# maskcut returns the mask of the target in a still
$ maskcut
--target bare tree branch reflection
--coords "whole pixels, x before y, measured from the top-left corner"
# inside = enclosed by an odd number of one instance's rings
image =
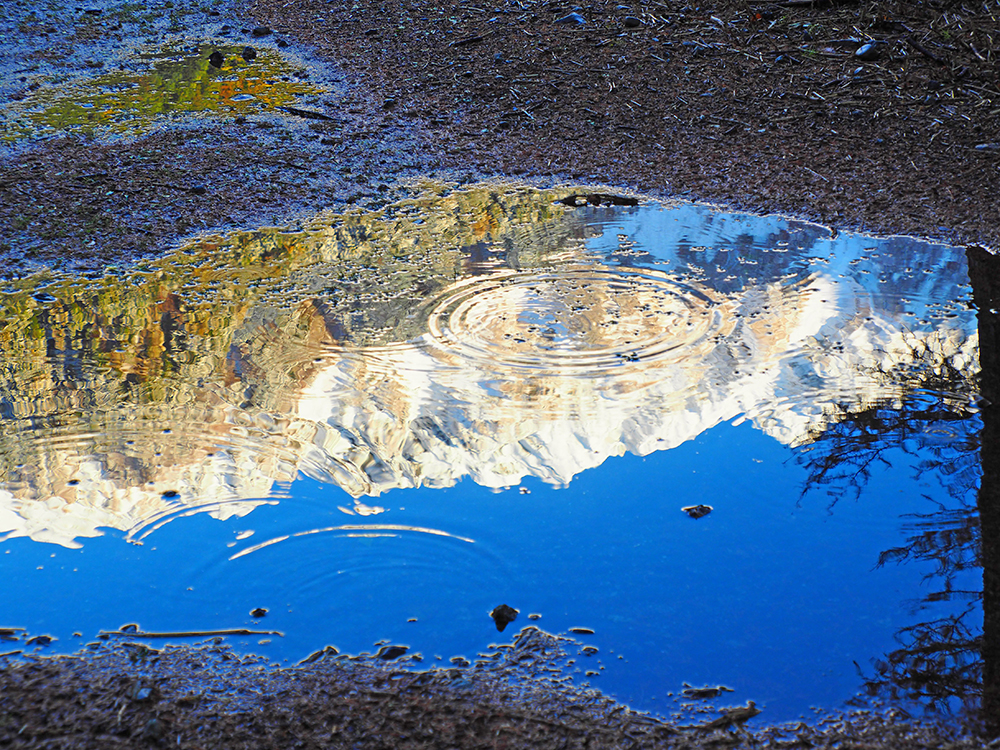
[[[981,419],[946,394],[967,392],[967,377],[942,367],[933,382],[906,389],[900,397],[854,411],[842,405],[832,418],[836,421],[799,455],[808,472],[802,498],[822,487],[831,499],[831,507],[847,495],[859,499],[877,466],[889,467],[903,455],[925,457],[913,464],[913,473],[921,482],[938,482],[949,498],[944,503],[924,495],[932,510],[903,516],[904,543],[880,553],[876,567],[892,564],[931,564],[925,579],[931,589],[913,605],[937,616],[899,630],[895,635],[900,647],[871,662],[874,672],[858,667],[866,694],[895,703],[918,704],[935,713],[977,715],[981,707],[983,674],[981,611],[982,589],[968,587],[969,573],[982,568],[982,540],[976,501],[981,475],[980,452]],[[940,604],[950,602],[959,610],[942,616]]]

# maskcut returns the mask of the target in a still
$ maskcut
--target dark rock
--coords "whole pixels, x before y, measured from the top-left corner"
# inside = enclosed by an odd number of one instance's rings
[[[698,688],[689,686],[685,683],[686,687],[682,691],[683,695],[689,698],[703,700],[715,698],[725,692],[734,692],[732,688],[721,686],[709,686]]]
[[[179,497],[179,492],[175,490],[167,490],[161,494],[161,498],[166,499],[175,499]]]
[[[280,39],[276,41],[276,45],[280,48],[285,48],[289,46],[289,42],[283,39]]]
[[[44,646],[50,645],[55,640],[52,636],[46,635],[39,635],[28,639],[26,642],[27,645]]]
[[[713,506],[703,505],[696,505],[694,506],[687,506],[680,509],[694,519],[699,519],[710,514],[713,510]]]
[[[591,656],[596,655],[599,651],[597,647],[592,646],[588,645],[583,647],[582,651],[583,655],[587,656]]]
[[[247,62],[254,60],[257,56],[257,52],[253,48],[249,46],[245,46],[241,54],[244,60],[249,61]]]
[[[532,613],[528,615],[528,619],[533,621],[541,619],[542,615],[538,613]]]
[[[578,194],[573,194],[559,200],[558,202],[571,207],[579,207],[587,205],[597,206],[606,205],[631,206],[637,206],[639,202],[636,197],[601,193],[595,193],[586,195]]]
[[[256,618],[261,618],[267,615],[268,611],[267,608],[258,607],[250,611],[251,617]]]
[[[339,650],[335,647],[331,645],[327,645],[322,649],[311,654],[299,663],[304,664],[312,663],[329,656],[335,656],[339,654]]]
[[[494,621],[499,632],[502,632],[508,624],[516,620],[518,615],[519,611],[505,604],[502,604],[493,609],[490,615]]]
[[[639,18],[632,16],[627,16],[624,20],[624,26],[627,28],[637,28],[641,26],[642,22]]]
[[[253,37],[264,37],[270,35],[272,32],[270,28],[265,26],[261,26],[253,29],[251,33]]]
[[[221,68],[224,61],[224,57],[220,52],[216,50],[208,58],[210,65],[216,68]]]
[[[195,185],[188,188],[188,192],[195,195],[203,195],[207,193],[207,187],[203,185]]]
[[[867,43],[862,45],[855,51],[854,56],[860,60],[869,61],[879,59],[881,52],[877,44]]]
[[[408,651],[408,647],[395,645],[381,647],[376,655],[378,658],[386,661],[395,659],[403,655]]]
[[[589,628],[583,627],[572,627],[568,629],[569,633],[580,635],[592,635],[595,631]]]
[[[579,13],[574,12],[553,21],[554,23],[561,24],[582,25],[586,23],[586,19]]]

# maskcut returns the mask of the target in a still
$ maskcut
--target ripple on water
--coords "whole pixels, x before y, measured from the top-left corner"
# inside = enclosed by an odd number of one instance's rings
[[[708,291],[651,270],[617,269],[590,266],[549,270],[511,271],[459,281],[429,303],[426,338],[434,347],[477,366],[492,369],[519,369],[577,376],[602,375],[631,363],[673,360],[705,356],[728,321],[728,309]]]

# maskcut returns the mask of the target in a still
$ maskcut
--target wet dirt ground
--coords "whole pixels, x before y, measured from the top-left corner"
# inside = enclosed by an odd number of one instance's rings
[[[488,668],[440,669],[416,674],[376,660],[327,656],[291,669],[279,669],[256,657],[241,657],[214,641],[187,647],[152,647],[129,640],[75,657],[38,658],[0,669],[0,744],[20,748],[128,748],[132,747],[227,748],[592,748],[843,747],[909,749],[947,746],[953,750],[982,747],[982,742],[956,729],[911,721],[904,712],[857,712],[829,717],[811,726],[803,723],[781,727],[745,727],[745,721],[758,711],[752,703],[679,726],[631,710],[591,691],[575,690],[545,672],[559,648],[558,640],[529,627]]]
[[[715,2],[704,4],[599,1],[579,6],[561,2],[434,3],[256,0],[227,10],[170,3],[140,13],[110,2],[65,13],[40,11],[25,3],[5,9],[5,83],[0,93],[9,105],[29,98],[42,82],[113,64],[114,52],[131,44],[197,37],[280,47],[305,56],[311,74],[332,86],[310,109],[328,119],[260,115],[197,120],[128,138],[102,139],[80,134],[6,146],[0,165],[0,248],[10,275],[56,262],[86,266],[161,250],[185,235],[236,226],[289,223],[317,208],[380,204],[397,196],[400,184],[428,173],[461,183],[491,177],[517,177],[541,184],[588,183],[719,203],[725,207],[778,212],[872,233],[908,233],[959,243],[997,244],[1000,225],[996,199],[1000,142],[996,4],[933,3]]]
[[[100,138],[83,133],[5,145],[0,160],[0,255],[8,278],[49,267],[93,272],[174,246],[193,234],[235,227],[290,224],[317,209],[378,205],[399,196],[408,181],[429,174],[461,183],[510,176],[540,184],[602,184],[618,190],[710,201],[732,208],[773,211],[880,234],[911,233],[946,241],[997,246],[1000,235],[996,197],[1000,154],[999,24],[997,3],[930,2],[862,3],[724,0],[698,4],[625,0],[570,3],[511,0],[487,3],[382,1],[256,0],[233,7],[165,3],[138,10],[101,2],[74,9],[10,3],[0,13],[4,45],[0,102],[5,108],[29,98],[42,83],[107,65],[122,45],[159,43],[181,34],[251,44],[286,44],[332,92],[308,105],[330,119],[261,115],[193,120],[128,137]],[[745,732],[735,720],[701,730],[681,730],[597,701],[578,712],[579,695],[554,689],[514,695],[492,678],[457,682],[449,675],[391,679],[384,667],[337,662],[280,672],[211,647],[170,650],[137,661],[136,648],[105,648],[86,656],[32,660],[0,667],[0,744],[15,747],[693,747],[772,746],[976,747],[960,728],[916,725],[903,715],[860,714],[811,727]]]

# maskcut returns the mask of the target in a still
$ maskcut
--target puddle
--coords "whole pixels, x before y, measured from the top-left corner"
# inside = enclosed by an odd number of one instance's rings
[[[111,71],[91,78],[73,79],[65,83],[44,85],[22,100],[8,105],[0,122],[0,138],[7,141],[77,132],[137,135],[148,130],[161,120],[184,115],[234,116],[281,112],[280,107],[294,106],[301,96],[321,93],[323,89],[307,81],[308,71],[269,47],[251,42],[247,45],[201,43],[179,46],[139,55],[127,65],[141,69]]]
[[[470,660],[500,638],[490,613],[503,603],[520,611],[507,632],[532,624],[580,641],[569,673],[638,708],[666,714],[754,700],[768,722],[841,707],[860,693],[941,711],[961,711],[971,689],[926,691],[908,676],[921,647],[944,633],[981,633],[982,572],[970,560],[979,529],[974,507],[979,478],[978,337],[963,250],[902,237],[878,240],[775,217],[735,215],[688,203],[575,209],[556,202],[569,192],[490,187],[450,192],[440,187],[379,212],[320,217],[298,232],[264,229],[204,241],[142,268],[98,278],[15,282],[2,290],[0,342],[0,569],[6,582],[5,624],[59,637],[50,648],[73,649],[102,628],[135,621],[151,632],[264,625],[285,635],[236,642],[275,659],[298,660],[330,643],[353,654],[400,643],[432,665],[458,655]],[[975,672],[978,655],[968,646],[947,656]]]

